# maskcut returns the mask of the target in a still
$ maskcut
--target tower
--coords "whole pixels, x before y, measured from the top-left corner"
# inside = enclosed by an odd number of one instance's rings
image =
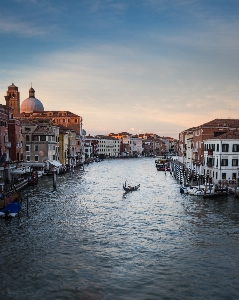
[[[5,96],[6,104],[8,106],[12,108],[13,110],[13,116],[20,114],[20,92],[18,91],[18,87],[14,85],[14,83],[11,84],[13,85],[8,86],[7,96]]]

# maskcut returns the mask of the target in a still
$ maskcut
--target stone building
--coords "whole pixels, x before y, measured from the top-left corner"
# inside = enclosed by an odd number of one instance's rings
[[[99,157],[119,157],[120,153],[120,140],[116,138],[108,136],[100,135],[98,135],[94,138],[98,140],[98,153]]]
[[[22,129],[23,151],[23,160],[26,162],[44,162],[48,160],[51,161],[55,160],[59,161],[59,127],[52,125],[48,120],[42,121],[40,124],[37,120],[33,121],[25,119],[27,120],[22,120]]]
[[[204,141],[204,175],[209,176],[215,184],[222,180],[235,180],[239,182],[239,147],[239,129],[234,129],[236,130],[231,130],[217,137],[211,138]]]
[[[13,84],[8,87],[7,96],[5,96],[6,104],[12,108],[14,112],[14,116],[22,122],[25,120],[34,121],[38,120],[40,123],[42,120],[51,122],[54,126],[63,126],[71,130],[75,131],[75,135],[77,142],[76,148],[74,153],[77,153],[77,161],[84,161],[84,134],[85,132],[82,127],[82,117],[75,114],[69,111],[45,111],[43,105],[41,101],[35,97],[35,90],[31,87],[29,90],[29,97],[22,102],[20,107],[20,94],[17,87]]]

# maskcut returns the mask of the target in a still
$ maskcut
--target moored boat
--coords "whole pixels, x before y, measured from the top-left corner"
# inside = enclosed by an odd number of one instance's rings
[[[20,204],[17,202],[13,202],[9,204],[2,209],[0,211],[0,217],[3,218],[9,218],[16,217],[21,210],[22,209]]]

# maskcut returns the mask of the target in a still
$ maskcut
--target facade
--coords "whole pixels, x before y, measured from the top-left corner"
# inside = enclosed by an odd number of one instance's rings
[[[211,138],[218,137],[223,134],[230,130],[239,128],[239,119],[215,119],[211,121],[203,124],[197,127],[191,128],[179,133],[179,160],[184,164],[188,162],[187,151],[188,139],[191,139],[191,143],[192,153],[191,164],[199,166],[204,163],[204,141]]]
[[[71,166],[76,166],[77,162],[76,144],[76,131],[74,130],[69,130],[68,128],[68,150],[67,155],[68,165]]]
[[[24,120],[26,122],[22,121],[22,129],[23,151],[23,160],[26,162],[44,162],[48,160],[51,161],[55,160],[59,161],[59,128],[46,121],[40,124],[37,122],[32,122],[28,120]]]
[[[116,134],[112,133],[108,135],[111,137],[113,137],[119,140],[120,140],[120,151],[121,155],[127,155],[131,156],[138,155],[142,155],[142,153],[143,149],[142,138],[137,135],[133,135],[129,133],[125,132],[121,132],[121,133]]]
[[[137,155],[142,155],[143,147],[142,143],[142,139],[140,138],[136,135],[137,136],[131,136],[130,139],[130,154],[134,156]]]
[[[43,120],[47,120],[56,126],[63,126],[67,128],[76,132],[76,136],[77,144],[75,142],[74,149],[74,154],[67,154],[75,157],[79,161],[84,161],[84,141],[83,143],[84,135],[84,131],[82,127],[82,117],[75,114],[69,111],[45,111],[43,105],[41,101],[35,97],[35,90],[31,87],[29,90],[29,97],[22,102],[20,107],[20,93],[17,87],[13,84],[8,87],[7,96],[5,96],[6,104],[14,110],[14,116],[22,122],[25,120],[36,121],[37,119],[40,124]],[[68,152],[72,152],[72,148]],[[17,141],[17,145],[21,146],[20,145]]]
[[[16,119],[9,119],[8,122],[8,137],[9,141],[11,144],[11,146],[9,150],[9,156],[11,161],[22,161],[23,159],[22,137],[21,128],[21,124],[20,120]]]
[[[10,143],[9,139],[8,121],[12,118],[12,112],[13,110],[9,107],[5,105],[0,104],[0,134],[1,132],[0,139],[0,161],[2,160],[3,163],[10,160],[10,155],[11,141]]]
[[[222,135],[211,139],[205,140],[204,145],[205,143],[204,158],[204,175],[209,176],[215,184],[222,180],[237,180],[239,183],[239,130],[238,130],[233,130],[229,131]]]
[[[13,110],[13,116],[15,116],[19,114],[20,112],[20,92],[18,91],[18,87],[14,85],[14,83],[11,84],[13,85],[8,86],[7,95],[5,96],[6,106],[11,107]]]
[[[119,157],[120,153],[120,140],[116,138],[109,136],[108,136],[99,135],[95,137],[98,141],[98,154],[99,156],[112,157]]]
[[[59,159],[60,163],[64,165],[67,164],[68,146],[68,132],[66,128],[62,126],[59,126]]]
[[[96,138],[92,136],[89,135],[85,137],[85,144],[84,142],[85,150],[85,158],[89,158],[94,157],[98,155],[99,145],[99,140]]]

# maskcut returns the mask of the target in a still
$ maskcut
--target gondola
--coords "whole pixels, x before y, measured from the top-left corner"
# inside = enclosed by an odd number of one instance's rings
[[[134,187],[129,186],[127,187],[125,183],[123,186],[123,189],[127,192],[135,191],[139,189],[140,185],[139,183],[137,186],[132,186]]]

